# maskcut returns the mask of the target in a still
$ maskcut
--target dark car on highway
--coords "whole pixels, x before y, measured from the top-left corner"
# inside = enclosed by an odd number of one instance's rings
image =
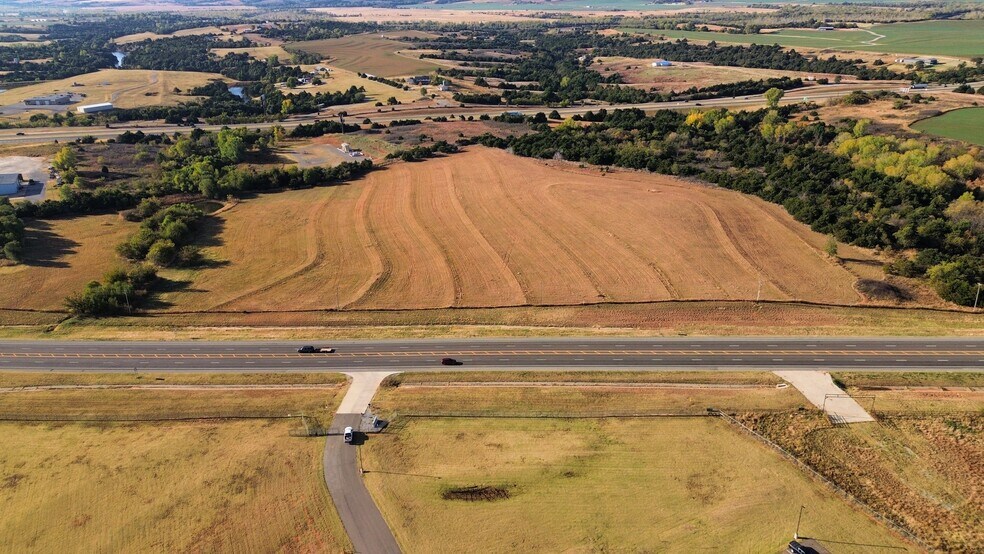
[[[318,347],[308,345],[298,348],[297,353],[334,353],[335,349],[332,347]]]
[[[446,365],[450,366],[455,365],[462,365],[462,362],[460,362],[453,358],[442,358],[441,363],[442,365]]]

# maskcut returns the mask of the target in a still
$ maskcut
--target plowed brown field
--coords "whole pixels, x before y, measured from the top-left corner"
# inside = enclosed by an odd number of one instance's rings
[[[342,308],[395,309],[561,304],[684,299],[797,300],[844,304],[861,303],[851,266],[836,263],[820,251],[826,239],[791,219],[782,209],[755,198],[670,177],[623,172],[604,175],[567,164],[539,162],[491,149],[475,148],[468,152],[416,164],[396,164],[349,185],[267,195],[224,212],[219,243],[208,254],[226,266],[181,276],[192,284],[166,297],[174,309],[285,310]],[[871,261],[863,253],[841,245],[841,252],[860,262]]]

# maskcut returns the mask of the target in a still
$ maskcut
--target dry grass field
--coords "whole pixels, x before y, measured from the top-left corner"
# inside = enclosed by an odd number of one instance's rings
[[[838,552],[862,552],[874,545],[905,550],[905,544],[764,446],[738,433],[723,421],[711,418],[557,420],[531,419],[426,419],[414,419],[400,430],[371,438],[363,450],[366,483],[402,546],[407,552],[454,552],[463,548],[486,552],[524,552],[635,551],[690,552],[720,549],[722,544],[741,552],[779,552],[793,535],[800,505],[807,505],[800,533],[830,541]],[[458,492],[469,487],[486,487],[485,493],[472,496]]]
[[[719,383],[720,387],[668,385],[664,387],[652,385],[635,384],[543,386],[494,383],[490,385],[457,385],[453,383],[414,383],[380,389],[373,401],[373,408],[386,417],[414,415],[469,416],[514,416],[518,417],[563,416],[657,415],[666,414],[701,415],[710,407],[728,411],[762,411],[793,410],[810,405],[793,387],[777,388],[773,385],[742,386]]]
[[[210,51],[218,57],[224,57],[232,53],[236,53],[240,54],[245,53],[256,59],[264,61],[275,54],[281,62],[288,63],[292,55],[279,45],[271,45],[269,46],[259,46],[239,48],[215,48]]]
[[[809,74],[801,72],[711,65],[699,63],[674,63],[672,67],[654,68],[650,66],[651,59],[639,59],[619,57],[603,57],[595,60],[592,68],[606,76],[616,73],[620,74],[626,82],[638,88],[648,89],[654,87],[661,91],[681,91],[694,87],[700,88],[718,84],[729,83],[747,80],[757,80],[787,76],[793,78],[799,77],[805,79],[809,75],[819,78],[826,77],[832,81],[835,76],[824,74]]]
[[[984,542],[984,529],[981,525],[984,502],[980,493],[984,485],[984,421],[981,414],[965,413],[958,405],[952,409],[941,403],[934,414],[905,413],[883,414],[875,424],[831,427],[825,418],[812,414],[776,414],[749,416],[745,419],[760,432],[765,434],[872,507],[902,524],[937,551],[956,552],[978,551]]]
[[[337,552],[352,551],[322,479],[323,439],[289,436],[301,423],[283,416],[302,412],[326,426],[345,392],[345,379],[337,374],[282,375],[120,374],[75,373],[4,374],[0,390],[0,491],[0,552],[40,551],[61,552],[237,551]],[[33,389],[16,388],[32,385],[77,388]],[[153,421],[162,418],[185,418],[189,421]],[[220,417],[264,419],[198,419]],[[113,384],[140,388],[109,388]]]
[[[697,377],[685,374],[675,378],[669,373],[636,378],[631,382],[600,384],[570,384],[563,386],[546,386],[541,382],[518,383],[528,379],[520,378],[516,382],[504,383],[499,380],[508,376],[462,374],[470,383],[457,382],[456,373],[437,373],[432,376],[422,375],[401,375],[388,379],[372,401],[373,408],[388,417],[415,415],[465,416],[486,415],[529,417],[544,416],[589,416],[662,414],[702,415],[711,407],[727,411],[760,411],[793,410],[810,405],[794,387],[777,388],[775,384],[743,378],[738,374],[723,376],[719,379],[712,375]],[[533,372],[532,378],[550,383],[580,380],[578,374],[561,372],[554,382],[552,372]],[[657,386],[652,382],[663,382],[666,386]],[[590,374],[584,381],[591,381]]]
[[[342,552],[352,550],[320,474],[324,439],[304,439],[287,436],[291,423],[265,421],[197,422],[157,424],[0,424],[0,513],[0,551],[91,552],[231,551]]]
[[[333,64],[350,71],[368,73],[384,77],[409,75],[431,72],[439,65],[419,59],[410,54],[404,54],[400,52],[406,45],[398,41],[374,34],[362,34],[340,38],[300,42],[292,45],[301,50],[329,58]]]
[[[417,164],[396,164],[345,186],[274,194],[243,203],[221,214],[220,245],[207,250],[210,257],[226,265],[220,270],[169,273],[174,279],[191,281],[188,287],[164,298],[178,309],[285,310],[344,308],[377,309],[641,302],[678,299],[795,300],[849,304],[860,303],[853,266],[837,264],[820,251],[826,238],[795,222],[780,208],[751,197],[663,176],[623,172],[604,174],[564,164],[546,164],[479,147],[466,153]],[[870,264],[870,256],[842,245],[840,255]]]
[[[302,85],[294,89],[284,89],[284,91],[295,92],[306,91],[313,94],[320,92],[338,92],[347,90],[352,86],[364,88],[369,99],[366,103],[359,104],[338,106],[333,108],[351,113],[372,111],[376,101],[385,102],[388,98],[393,97],[405,104],[411,103],[422,98],[419,89],[412,89],[408,91],[364,78],[358,76],[358,71],[351,71],[332,64],[324,64],[329,68],[330,72],[321,85]],[[440,93],[435,87],[431,87],[427,90],[442,96],[451,96],[447,93]]]
[[[101,278],[104,273],[120,263],[115,253],[115,246],[136,228],[136,224],[128,223],[116,214],[79,217],[73,219],[33,220],[28,222],[25,240],[25,263],[0,268],[0,278],[3,282],[0,292],[0,307],[42,310],[62,309],[66,296],[80,290],[89,281]]]
[[[31,97],[52,94],[58,92],[69,92],[87,95],[79,104],[86,104],[104,102],[113,102],[117,107],[129,108],[153,105],[172,105],[196,98],[174,93],[175,88],[186,91],[197,86],[205,85],[212,80],[229,81],[221,75],[209,73],[168,71],[106,69],[61,80],[50,81],[9,90],[0,94],[0,105],[8,105],[15,104]],[[50,113],[44,110],[28,110],[18,115],[24,118],[35,112]]]
[[[228,39],[232,37],[232,34],[217,27],[213,26],[196,28],[182,29],[170,34],[159,34],[151,32],[145,32],[122,36],[114,39],[115,43],[120,45],[143,41],[148,39],[153,40],[186,36],[203,35],[216,35]]]

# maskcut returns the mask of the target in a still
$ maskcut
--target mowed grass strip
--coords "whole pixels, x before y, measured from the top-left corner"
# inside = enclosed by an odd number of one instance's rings
[[[400,431],[372,437],[362,451],[366,483],[405,552],[450,552],[464,550],[487,552],[640,551],[689,552],[718,549],[723,545],[740,552],[779,552],[791,538],[801,505],[807,506],[799,533],[837,542],[838,552],[860,552],[872,545],[905,549],[900,539],[803,474],[777,454],[716,418],[568,420],[518,419],[415,419]],[[470,487],[492,487],[505,492],[487,500],[444,499],[447,492]]]
[[[301,384],[306,385],[321,384],[334,386],[346,383],[347,378],[339,373],[296,372],[290,373],[226,373],[144,372],[100,373],[96,372],[6,372],[0,372],[0,387],[96,385],[137,385],[141,386],[162,385],[288,385]]]
[[[832,374],[846,389],[849,394],[855,395],[860,403],[874,413],[882,415],[926,414],[971,414],[984,415],[984,372],[881,372],[877,373],[855,372],[838,372]]]
[[[504,416],[527,417],[545,416],[568,417],[591,417],[615,415],[691,415],[706,414],[709,408],[727,411],[777,411],[811,407],[804,397],[793,388],[659,388],[642,386],[634,388],[615,385],[608,387],[596,385],[543,387],[519,386],[456,386],[386,387],[380,389],[373,401],[373,408],[388,417],[423,415],[464,416]]]
[[[781,378],[767,371],[725,372],[711,371],[558,371],[482,371],[398,373],[387,377],[382,386],[396,386],[420,384],[468,382],[475,383],[527,382],[556,383],[573,382],[592,383],[673,383],[729,385],[760,385],[764,386],[777,385],[783,382]]]
[[[195,551],[280,552],[349,552],[353,551],[323,482],[321,462],[324,440],[289,437],[290,422],[239,421],[117,425],[0,423],[0,552],[172,552]]]
[[[820,31],[813,29],[782,29],[773,33],[751,34],[734,34],[713,32],[627,28],[621,30],[664,36],[671,39],[685,38],[689,40],[714,41],[725,43],[779,45],[789,47],[795,47],[929,55],[970,57],[984,53],[984,37],[981,33],[980,20],[952,20],[876,25],[863,29]]]
[[[303,414],[316,418],[322,423],[327,423],[341,399],[346,386],[340,384],[330,388],[303,389],[215,390],[85,389],[17,391],[0,393],[0,419],[27,421],[87,420],[102,421],[154,420],[204,418],[284,418]]]
[[[385,77],[408,75],[430,72],[442,66],[410,56],[397,53],[408,46],[404,43],[374,34],[362,34],[338,38],[298,42],[290,45],[294,48],[331,59],[333,64],[350,71],[367,73]]]
[[[984,146],[984,108],[965,108],[950,111],[938,116],[918,121],[910,126],[916,130],[929,134]]]

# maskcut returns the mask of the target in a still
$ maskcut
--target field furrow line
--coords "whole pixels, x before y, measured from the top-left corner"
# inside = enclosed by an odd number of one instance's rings
[[[658,282],[663,290],[662,296],[666,298],[676,298],[678,293],[665,275],[654,262],[633,247],[626,241],[610,230],[592,221],[591,213],[579,213],[580,221],[577,226],[588,231],[597,243],[606,243],[605,253],[614,257],[613,262],[608,264],[618,276],[618,280],[629,282],[635,281],[648,283]],[[572,211],[582,212],[569,203],[565,203],[558,197],[557,189],[562,183],[552,183],[544,187],[545,193],[543,197],[546,203],[559,213],[568,213]],[[639,276],[636,271],[629,269],[630,265],[646,269],[646,275]],[[646,298],[646,300],[652,300],[657,298]]]
[[[786,287],[770,278],[764,270],[741,245],[731,229],[722,219],[719,212],[707,202],[701,205],[707,217],[710,227],[719,238],[723,250],[731,259],[748,272],[759,277],[763,282],[767,283],[783,294],[789,299],[794,299],[795,295]]]
[[[498,284],[502,297],[502,304],[525,304],[529,301],[517,277],[467,213],[463,205],[458,180],[452,167],[446,165],[444,169],[445,181],[445,192],[451,209],[458,220],[467,231],[472,241],[473,247],[481,251],[484,257],[490,263],[483,269],[487,273],[492,273],[499,278],[492,278],[492,284]]]
[[[351,300],[343,304],[339,309],[348,308],[366,299],[382,286],[392,272],[391,262],[382,255],[379,249],[379,237],[372,227],[368,213],[371,199],[375,191],[379,186],[375,182],[370,180],[365,186],[355,206],[357,233],[369,256],[372,269],[370,277],[353,293]]]
[[[306,258],[301,265],[276,278],[258,286],[254,287],[220,303],[212,306],[211,310],[223,309],[242,299],[260,294],[282,285],[289,280],[305,273],[318,266],[325,258],[321,244],[319,229],[320,223],[331,202],[333,195],[329,189],[321,201],[311,206],[306,215],[305,231],[304,235],[305,241]]]
[[[515,196],[514,191],[504,184],[522,182],[520,179],[509,179],[503,172],[500,164],[489,163],[486,159],[486,165],[496,177],[496,185],[502,192],[503,199],[508,202],[534,227],[553,242],[555,246],[563,252],[569,260],[588,281],[593,289],[596,297],[608,298],[606,294],[601,290],[600,281],[594,271],[589,267],[562,241],[558,238],[554,232],[540,222]]]

